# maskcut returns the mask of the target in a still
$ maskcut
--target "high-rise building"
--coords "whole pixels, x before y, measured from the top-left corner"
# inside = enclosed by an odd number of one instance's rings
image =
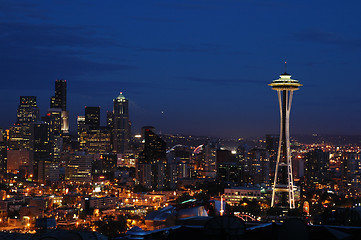
[[[270,180],[269,175],[270,177],[270,169],[269,152],[265,149],[254,148],[249,151],[248,155],[249,167],[249,172],[251,177],[252,175],[252,183],[255,184],[262,184],[268,186],[269,186]]]
[[[7,143],[6,139],[4,135],[3,129],[0,128],[0,177],[5,178],[6,180],[7,172]]]
[[[215,178],[216,176],[217,165],[216,164],[216,150],[217,148],[215,143],[210,141],[206,144],[204,144],[197,147],[194,151],[192,155],[192,161],[194,161],[195,171],[196,171],[195,175],[202,178]]]
[[[98,154],[94,155],[94,159],[92,165],[92,172],[93,180],[96,179],[100,179],[105,177],[108,181],[114,178],[114,173],[118,170],[117,165],[117,154],[107,153],[105,154]]]
[[[289,121],[292,99],[293,95],[293,91],[298,90],[301,85],[297,80],[291,79],[291,75],[285,72],[284,74],[281,74],[279,79],[275,80],[269,85],[272,89],[277,91],[280,110],[281,122],[279,143],[273,187],[271,207],[275,206],[276,193],[280,193],[278,205],[285,207],[288,205],[290,209],[295,209],[295,201],[293,180],[291,156],[290,147],[289,125]]]
[[[130,140],[130,126],[128,106],[128,99],[125,98],[121,92],[117,98],[113,100],[113,127],[112,131],[113,145],[113,151],[117,153],[124,153],[127,151],[129,142]]]
[[[61,114],[61,131],[64,135],[68,135],[69,131],[69,112],[67,111],[62,111]]]
[[[305,182],[306,186],[310,189],[315,189],[324,188],[330,181],[330,154],[329,152],[325,152],[321,149],[316,149],[306,153],[305,160]]]
[[[167,186],[166,167],[166,145],[165,141],[161,139],[158,135],[154,133],[154,127],[142,127],[142,133],[144,144],[143,151],[139,155],[138,160],[136,164],[136,177],[139,184],[151,189],[163,189]]]
[[[59,181],[60,174],[59,163],[55,162],[51,160],[40,160],[38,164],[38,178],[37,178],[39,182],[44,182],[42,183],[50,182],[54,182]]]
[[[352,196],[352,194],[360,194],[361,186],[361,153],[357,152],[347,152],[342,154],[341,167],[341,172],[342,190],[347,193],[347,194]]]
[[[217,149],[216,152],[216,160],[217,166],[223,164],[221,163],[230,162],[235,162],[236,160],[235,156],[234,156],[230,150],[226,149]]]
[[[31,123],[38,121],[39,117],[39,109],[37,105],[36,96],[20,96],[20,102],[19,106],[17,110],[17,121],[15,125],[10,129],[9,138],[10,136],[10,149],[29,149],[30,133],[30,127]]]
[[[50,108],[59,108],[63,111],[66,111],[67,109],[67,85],[66,80],[56,80],[55,83],[55,96],[51,97],[51,101]]]
[[[178,179],[185,178],[189,178],[190,176],[190,159],[191,153],[190,148],[182,145],[175,145],[174,147],[167,151],[167,168],[168,184],[170,188],[171,189],[175,189],[177,186]]]
[[[78,133],[81,132],[82,132],[82,131],[85,127],[85,116],[78,116],[77,119],[77,129]]]
[[[69,129],[69,120],[68,118],[69,114],[67,110],[67,84],[66,80],[56,80],[55,83],[55,96],[51,96],[50,108],[57,109],[61,109],[61,129],[62,133],[68,133]]]
[[[100,126],[100,107],[85,107],[85,116],[78,116],[78,137],[80,150],[85,152],[89,154],[99,154],[110,153],[112,148],[111,149],[112,144],[111,139],[111,128],[107,127]]]
[[[32,176],[33,172],[33,165],[31,161],[31,151],[28,149],[20,149],[16,150],[8,150],[7,153],[7,171],[13,173],[18,174],[16,173],[22,172],[19,174],[25,177]]]
[[[242,181],[243,177],[242,175],[244,171],[243,170],[243,166],[236,162],[223,162],[217,166],[217,179],[224,182],[230,183],[230,182],[234,184],[235,186],[239,185]]]
[[[275,135],[267,134],[266,137],[266,150],[268,150],[270,155],[270,172],[272,177],[274,177],[274,172],[276,168],[277,155],[278,151],[279,139],[279,135]]]
[[[83,151],[87,152],[89,154],[102,154],[111,152],[111,134],[108,128],[106,127],[99,127],[95,128],[87,127],[80,135],[80,150]]]
[[[31,125],[31,137],[30,141],[31,159],[32,164],[33,162],[34,178],[38,180],[38,172],[39,162],[42,161],[46,160],[50,160],[51,147],[50,143],[49,130],[49,126],[47,123],[43,122],[36,122]]]
[[[9,128],[9,132],[8,137],[9,138],[8,143],[9,150],[15,150],[22,149],[25,147],[23,146],[28,146],[28,145],[24,139],[23,134],[23,130],[22,126],[18,124],[15,124]]]
[[[113,111],[107,111],[107,116],[106,114],[107,118],[107,126],[109,129],[113,129],[113,121],[114,115]]]
[[[34,96],[20,96],[20,103],[17,112],[17,123],[21,125],[24,124],[29,124],[29,123],[37,121],[39,118],[39,109],[37,105],[36,97]]]
[[[100,125],[100,107],[85,107],[85,124],[93,128],[98,128]]]
[[[49,135],[50,153],[51,159],[52,159],[57,162],[59,161],[60,157],[60,153],[62,149],[61,125],[62,121],[61,116],[61,109],[57,108],[50,108],[47,113],[46,116],[42,117],[43,121],[48,124],[49,128]]]
[[[90,182],[91,180],[91,165],[93,157],[92,155],[88,155],[84,152],[77,152],[73,154],[72,154],[66,164],[65,175],[65,180],[79,182]]]

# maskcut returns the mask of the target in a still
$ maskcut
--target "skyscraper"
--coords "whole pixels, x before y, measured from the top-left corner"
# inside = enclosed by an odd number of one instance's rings
[[[154,133],[154,127],[142,127],[142,134],[144,146],[143,147],[143,151],[139,154],[139,158],[136,165],[136,177],[138,182],[142,185],[153,190],[158,189],[164,189],[166,186],[166,145],[165,141],[161,139],[158,135]]]
[[[254,184],[263,184],[267,186],[269,186],[270,180],[270,169],[269,152],[265,149],[254,148],[249,151],[248,156],[248,165],[249,175],[251,176],[253,185]]]
[[[128,148],[128,144],[130,139],[130,124],[129,120],[128,101],[123,95],[121,91],[119,95],[116,99],[113,100],[113,127],[112,131],[113,143],[113,152],[119,153],[123,153],[124,154]]]
[[[34,175],[35,179],[38,179],[38,170],[39,164],[41,161],[50,160],[51,148],[49,134],[49,126],[47,123],[38,121],[38,122],[33,123],[31,126],[31,138],[30,142],[31,158],[31,162],[33,163],[33,167]]]
[[[56,108],[61,109],[61,131],[64,133],[68,133],[69,129],[69,120],[68,118],[69,114],[66,107],[67,105],[67,84],[66,80],[56,80],[55,83],[55,96],[51,96],[50,108]]]
[[[90,127],[97,128],[100,126],[100,107],[85,107],[85,124],[89,125]]]
[[[278,150],[274,180],[272,196],[271,207],[275,206],[276,193],[280,193],[279,205],[283,207],[287,206],[287,198],[290,210],[291,209],[295,208],[294,191],[292,168],[290,149],[289,130],[289,121],[291,106],[292,101],[293,91],[298,90],[301,85],[297,80],[291,79],[291,75],[285,72],[284,74],[281,74],[279,79],[275,80],[269,85],[272,89],[277,91],[279,103],[280,111],[281,124],[280,125],[280,136]]]
[[[70,157],[66,163],[65,176],[65,180],[79,182],[90,182],[91,180],[91,165],[93,157],[92,155],[89,155],[84,152],[74,152],[76,153],[72,153]]]
[[[39,109],[37,105],[36,96],[21,96],[20,99],[20,103],[17,112],[17,123],[21,125],[24,124],[28,124],[32,122],[37,121],[39,118]]]
[[[361,153],[357,152],[347,152],[342,154],[341,165],[341,189],[348,194],[352,196],[354,194],[358,195],[360,193],[361,187]]]
[[[15,125],[10,130],[9,136],[10,138],[10,149],[29,149],[30,127],[31,123],[36,122],[39,118],[39,109],[37,105],[36,96],[20,96],[20,102],[19,106],[17,110],[17,121]]]
[[[305,183],[307,188],[312,189],[318,189],[322,188],[327,185],[330,181],[330,153],[326,152],[321,149],[316,149],[306,153],[305,159]],[[341,168],[345,170],[345,167]]]
[[[6,139],[4,135],[3,129],[0,128],[0,176],[5,179],[6,179],[7,174],[7,148],[8,150]]]
[[[67,99],[67,85],[66,80],[56,80],[55,83],[55,96],[51,97],[51,101],[50,108],[59,108],[63,111],[66,111]]]
[[[62,121],[61,116],[61,112],[62,112],[60,108],[50,108],[47,113],[46,116],[42,117],[42,120],[48,124],[49,128],[49,139],[50,153],[51,159],[57,162],[60,160],[60,154],[62,147],[61,126]]]

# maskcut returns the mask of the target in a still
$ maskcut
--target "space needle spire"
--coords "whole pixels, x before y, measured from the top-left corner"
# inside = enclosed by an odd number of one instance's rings
[[[285,62],[285,73],[280,75],[280,78],[267,85],[272,87],[273,90],[277,91],[280,110],[280,133],[278,150],[276,166],[274,178],[271,205],[273,208],[276,204],[276,195],[278,195],[278,206],[287,207],[287,204],[291,210],[295,208],[294,190],[291,157],[290,151],[289,128],[289,122],[293,91],[299,90],[299,86],[303,86],[297,80],[291,79],[291,75],[287,73],[287,62]]]

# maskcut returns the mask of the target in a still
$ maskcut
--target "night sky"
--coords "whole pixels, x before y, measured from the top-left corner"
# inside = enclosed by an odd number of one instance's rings
[[[84,106],[101,106],[102,122],[105,123],[105,112],[112,109],[112,100],[117,97],[120,91],[130,100],[130,116],[133,132],[138,132],[143,125],[152,125],[164,133],[176,133],[226,137],[257,136],[279,132],[279,111],[276,93],[267,84],[284,72],[284,61],[287,61],[287,71],[304,86],[294,94],[291,115],[291,134],[361,134],[361,1],[283,1],[231,0],[157,1],[143,0],[121,1],[47,1],[0,1],[0,106],[1,110],[0,127],[7,128],[16,121],[16,111],[20,95],[35,95],[43,116],[50,104],[50,98],[54,93],[55,79],[66,79],[68,84],[68,107],[72,131],[76,130],[76,115],[84,115]]]

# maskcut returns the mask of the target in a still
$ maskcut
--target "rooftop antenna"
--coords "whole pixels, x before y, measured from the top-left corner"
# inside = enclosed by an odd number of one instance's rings
[[[285,60],[284,64],[285,62],[285,73],[287,73],[287,62]]]

